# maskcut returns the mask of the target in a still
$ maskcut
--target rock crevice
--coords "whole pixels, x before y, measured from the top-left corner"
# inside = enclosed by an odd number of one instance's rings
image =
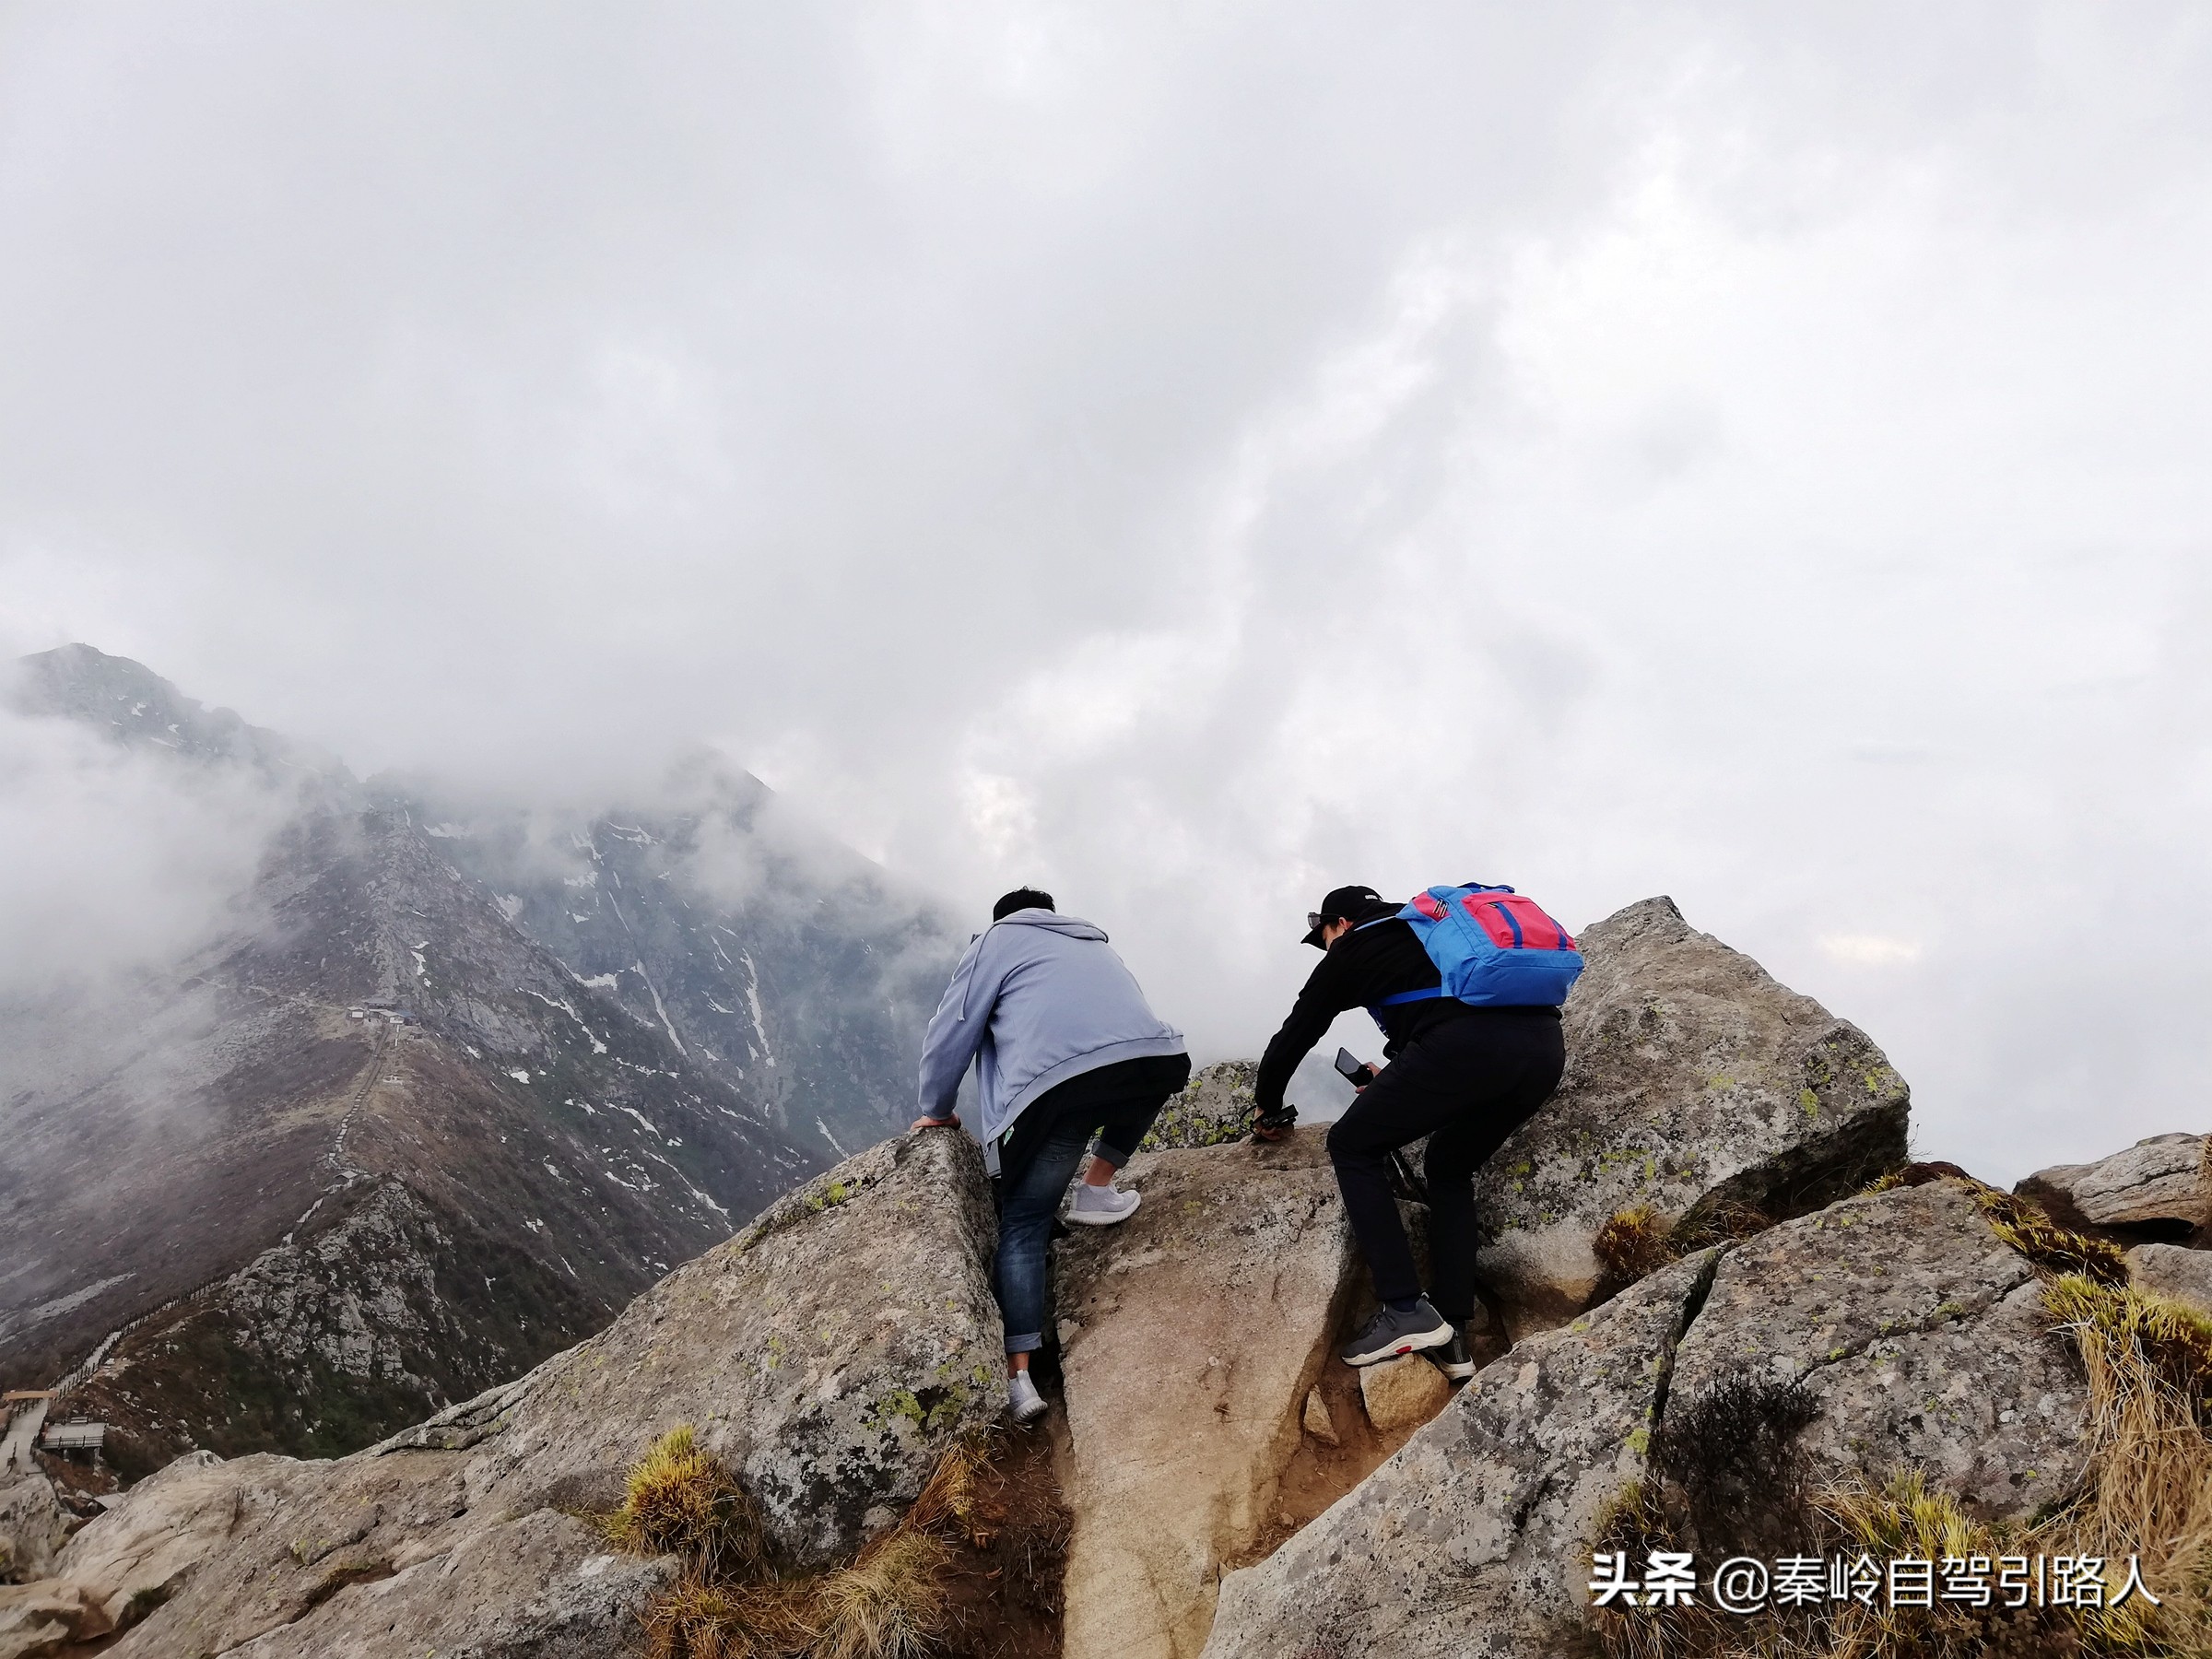
[[[1688,1259],[1694,1272],[1678,1319],[1657,1357],[1649,1417],[1649,1434],[1655,1438],[1664,1428],[1678,1353],[1709,1300],[1726,1246],[1714,1246]]]
[[[1136,1217],[1112,1230],[1079,1231],[1060,1245],[1054,1269],[1068,1439],[1065,1484],[1076,1519],[1067,1568],[1065,1653],[1091,1659],[1189,1659],[1203,1644],[1221,1562],[1241,1554],[1273,1523],[1281,1474],[1300,1439],[1301,1408],[1341,1318],[1349,1281],[1350,1238],[1318,1132],[1305,1129],[1277,1147],[1244,1142],[1140,1153],[1123,1172],[1122,1184],[1143,1194]]]

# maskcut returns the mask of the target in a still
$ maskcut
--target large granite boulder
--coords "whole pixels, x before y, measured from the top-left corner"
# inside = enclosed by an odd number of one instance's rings
[[[112,1628],[124,1625],[172,1596],[193,1570],[222,1546],[242,1512],[253,1476],[264,1467],[322,1468],[265,1456],[228,1463],[200,1451],[178,1459],[134,1487],[127,1500],[75,1537],[58,1567],[68,1581],[102,1611]]]
[[[63,1581],[46,1580],[18,1585],[0,1584],[0,1659],[33,1659],[62,1652],[71,1644],[96,1640],[113,1630],[101,1609],[76,1586]]]
[[[1569,1320],[1610,1287],[1596,1248],[1599,1232],[1618,1213],[1648,1210],[1661,1228],[1753,1212],[1767,1219],[1805,1214],[1904,1161],[1909,1090],[1877,1046],[1857,1029],[1773,980],[1755,960],[1689,927],[1668,898],[1633,903],[1578,936],[1588,964],[1565,1006],[1568,1070],[1559,1092],[1477,1174],[1477,1204],[1495,1240],[1482,1252],[1482,1267],[1515,1336]]]
[[[2212,1318],[2212,1251],[2154,1242],[2136,1246],[2126,1253],[2132,1286],[2179,1303]]]
[[[1281,1144],[1242,1143],[1137,1154],[1119,1180],[1144,1196],[1135,1217],[1114,1229],[1074,1230],[1056,1250],[1054,1273],[1071,1457],[1066,1496],[1074,1522],[1065,1589],[1066,1659],[1188,1659],[1204,1644],[1221,1563],[1241,1555],[1277,1516],[1276,1482],[1300,1440],[1301,1407],[1324,1361],[1348,1297],[1351,1239],[1319,1129],[1300,1129]]]
[[[739,1236],[678,1269],[631,1304],[608,1330],[548,1361],[513,1389],[498,1391],[497,1433],[483,1438],[469,1477],[472,1500],[520,1506],[594,1482],[607,1490],[649,1441],[678,1424],[694,1425],[701,1446],[724,1459],[760,1504],[790,1565],[813,1567],[839,1557],[892,1521],[916,1494],[941,1451],[963,1430],[993,1423],[1006,1406],[1002,1326],[987,1277],[996,1228],[978,1146],[964,1134],[937,1130],[886,1141],[778,1201]],[[436,1420],[393,1443],[448,1443],[453,1433]]]
[[[635,1610],[669,1565],[613,1556],[585,1515],[615,1505],[624,1472],[663,1431],[688,1423],[760,1500],[779,1555],[796,1569],[847,1554],[901,1513],[953,1440],[996,1418],[1005,1405],[1001,1328],[984,1276],[994,1229],[978,1147],[963,1135],[938,1131],[884,1142],[781,1201],[741,1234],[669,1275],[603,1332],[521,1378],[370,1450],[333,1462],[194,1457],[171,1465],[70,1541],[56,1568],[131,1630],[114,1652],[133,1659],[184,1653],[415,1655],[429,1651],[538,1659],[631,1653],[642,1639]]]
[[[670,1563],[641,1561],[607,1553],[593,1526],[543,1508],[525,1515],[454,1535],[444,1548],[388,1574],[381,1563],[326,1565],[304,1602],[287,1605],[285,1619],[225,1653],[227,1659],[332,1659],[332,1655],[453,1655],[462,1659],[605,1659],[645,1651],[637,1609],[674,1574]],[[179,1651],[153,1641],[126,1641],[117,1653],[169,1655]]]
[[[2212,1190],[2207,1184],[2206,1136],[2177,1133],[2151,1136],[2121,1152],[2087,1165],[2056,1166],[2035,1172],[2018,1183],[2017,1193],[2041,1206],[2063,1225],[2100,1230],[2134,1241],[2176,1242],[2195,1237],[2212,1222]]]
[[[1253,1107],[1257,1063],[1233,1060],[1217,1063],[1195,1072],[1183,1090],[1168,1100],[1141,1145],[1143,1151],[1209,1147],[1245,1138]]]
[[[58,1500],[50,1478],[34,1463],[27,1469],[12,1469],[0,1463],[0,1583],[37,1580],[45,1574],[67,1536],[70,1517]]]
[[[1700,1505],[1709,1458],[1724,1465],[1766,1431],[1772,1441],[1762,1478],[1799,1472],[1782,1497],[1911,1468],[1984,1518],[2022,1520],[2071,1493],[2084,1476],[2087,1392],[2077,1359],[2048,1312],[2032,1266],[1999,1241],[1961,1183],[1940,1182],[1853,1198],[1735,1245],[1707,1250],[1655,1273],[1567,1326],[1532,1336],[1483,1371],[1394,1457],[1265,1561],[1225,1579],[1206,1659],[1392,1653],[1419,1659],[1540,1659],[1585,1649],[1591,1553],[1632,1487],[1690,1486],[1689,1513],[1719,1512],[1716,1533],[1750,1525],[1756,1504]],[[1801,1510],[1782,1531],[1795,1539],[1811,1531]],[[1737,1537],[1696,1537],[1702,1557]]]
[[[97,1640],[111,1629],[75,1587],[56,1580],[18,1585],[0,1584],[0,1659],[46,1659],[76,1643]]]
[[[36,1441],[48,1415],[49,1401],[38,1398],[0,1411],[5,1432],[0,1434],[0,1583],[34,1581],[42,1577],[66,1536],[70,1519],[35,1454]]]
[[[2022,1520],[2068,1491],[2083,1474],[2086,1386],[2077,1351],[2043,1306],[2041,1282],[2029,1260],[1998,1240],[1962,1183],[1942,1181],[1853,1198],[1745,1241],[1723,1255],[1709,1297],[1678,1349],[1669,1413],[1688,1409],[1735,1380],[1798,1385],[1812,1413],[1796,1443],[1813,1468],[1828,1477],[1912,1467],[1985,1520]]]

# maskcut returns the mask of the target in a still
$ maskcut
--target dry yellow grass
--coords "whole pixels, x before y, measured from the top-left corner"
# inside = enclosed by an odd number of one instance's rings
[[[808,1607],[779,1583],[720,1584],[688,1568],[677,1583],[655,1597],[642,1614],[651,1659],[791,1659],[808,1653],[817,1632],[807,1619]]]
[[[2166,1606],[2155,1609],[2134,1601],[2092,1621],[2112,1652],[2212,1654],[2212,1440],[2207,1440],[2207,1402],[2212,1399],[2212,1321],[2166,1300],[2132,1289],[2115,1289],[2070,1275],[2046,1287],[2046,1300],[2054,1315],[2075,1334],[2088,1372],[2091,1406],[2092,1488],[2077,1514],[2065,1517],[2066,1542],[2077,1552],[2118,1559],[2136,1554]]]
[[[925,1659],[946,1630],[948,1614],[941,1581],[951,1558],[947,1543],[926,1531],[900,1526],[877,1539],[852,1566],[822,1576],[813,1589],[818,1632],[807,1652],[812,1659]]]
[[[924,1659],[938,1649],[951,1620],[945,1579],[953,1556],[946,1534],[987,1545],[1000,1518],[984,1490],[992,1450],[982,1440],[959,1442],[945,1454],[907,1514],[846,1565],[820,1572],[781,1576],[770,1562],[759,1512],[721,1461],[699,1448],[688,1427],[664,1435],[628,1475],[624,1505],[602,1523],[611,1542],[630,1554],[677,1557],[680,1576],[643,1611],[651,1659]]]
[[[1981,1659],[1995,1653],[2068,1653],[2085,1659],[2212,1659],[2212,1319],[2108,1277],[2118,1253],[2064,1229],[2005,1194],[1994,1204],[1975,1194],[1998,1234],[2045,1270],[2044,1300],[2055,1324],[2073,1335],[2088,1382],[2087,1482],[2070,1506],[2030,1525],[1995,1526],[1976,1520],[1914,1472],[1827,1490],[1806,1516],[1806,1549],[1939,1560],[1946,1557],[2087,1556],[2103,1560],[2108,1594],[2118,1591],[2131,1555],[2161,1605],[2136,1595],[2118,1607],[2024,1611],[2002,1633],[1991,1613],[1964,1607],[1872,1608],[1848,1603],[1795,1624],[1778,1618],[1758,1630],[1681,1610],[1599,1617],[1600,1641],[1614,1659]],[[1628,1488],[1606,1515],[1594,1548],[1674,1547],[1667,1505],[1640,1485]],[[2053,1271],[2077,1263],[2087,1271]]]
[[[2018,1196],[1969,1179],[1962,1182],[1999,1238],[2041,1267],[2053,1274],[2078,1274],[2111,1288],[2127,1284],[2128,1271],[2124,1253],[2113,1244],[2056,1225],[2040,1207]]]
[[[1648,1202],[1629,1206],[1614,1213],[1600,1228],[1593,1240],[1593,1251],[1603,1269],[1602,1283],[1607,1293],[1614,1292],[1695,1252],[1719,1242],[1742,1241],[1772,1227],[1772,1218],[1751,1206],[1725,1201],[1695,1208],[1678,1221],[1672,1221]]]
[[[953,1526],[976,1544],[988,1544],[999,1519],[983,1491],[983,1477],[993,1460],[989,1440],[979,1437],[957,1441],[942,1457],[900,1524],[908,1530]]]
[[[1949,1494],[1928,1491],[1922,1475],[1908,1472],[1879,1487],[1850,1485],[1830,1489],[1818,1505],[1838,1544],[1882,1561],[1912,1556],[1931,1561],[1980,1555],[1994,1558],[2026,1551],[2022,1538],[1972,1519]],[[1940,1605],[1929,1608],[1867,1606],[1848,1603],[1824,1616],[1824,1629],[1799,1651],[1828,1659],[1870,1659],[1876,1655],[1914,1659],[1968,1659],[1986,1652],[1991,1613]]]
[[[682,1425],[661,1437],[627,1476],[624,1504],[605,1523],[609,1540],[626,1552],[644,1556],[675,1555],[697,1565],[709,1577],[741,1575],[757,1570],[763,1557],[765,1532],[757,1508],[719,1460],[697,1446],[691,1427]]]
[[[1655,1616],[1641,1612],[1598,1613],[1597,1630],[1606,1659],[1692,1659],[1717,1652],[1726,1634],[1713,1613],[1701,1606],[1669,1608]],[[1597,1517],[1592,1548],[1597,1552],[1624,1554],[1640,1562],[1655,1550],[1679,1550],[1683,1547],[1674,1521],[1655,1485],[1632,1479],[1618,1491]]]
[[[1599,1229],[1593,1241],[1593,1252],[1604,1268],[1608,1282],[1624,1287],[1677,1260],[1682,1253],[1674,1243],[1672,1224],[1651,1204],[1637,1204],[1616,1212]]]

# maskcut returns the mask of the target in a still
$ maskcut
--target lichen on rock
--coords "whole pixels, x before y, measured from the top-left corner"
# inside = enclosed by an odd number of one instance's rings
[[[1183,1089],[1168,1100],[1139,1147],[1144,1151],[1210,1147],[1238,1140],[1247,1134],[1253,1105],[1257,1065],[1250,1061],[1223,1061],[1199,1070]]]

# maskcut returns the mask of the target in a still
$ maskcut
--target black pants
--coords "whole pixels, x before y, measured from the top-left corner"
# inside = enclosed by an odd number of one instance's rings
[[[1371,1268],[1377,1298],[1388,1301],[1421,1294],[1417,1265],[1391,1189],[1389,1154],[1428,1135],[1425,1172],[1429,1192],[1433,1305],[1445,1319],[1463,1324],[1473,1314],[1477,1233],[1472,1190],[1473,1172],[1555,1091],[1564,1066],[1563,1027],[1551,1011],[1483,1009],[1430,1029],[1397,1056],[1328,1131],[1327,1145],[1354,1233]]]
[[[1067,1079],[1032,1100],[1000,1141],[1000,1181],[1002,1192],[1012,1192],[1041,1147],[1073,1125],[1086,1140],[1096,1129],[1100,1149],[1118,1166],[1125,1164],[1168,1100],[1186,1087],[1192,1070],[1187,1053],[1122,1060]]]

